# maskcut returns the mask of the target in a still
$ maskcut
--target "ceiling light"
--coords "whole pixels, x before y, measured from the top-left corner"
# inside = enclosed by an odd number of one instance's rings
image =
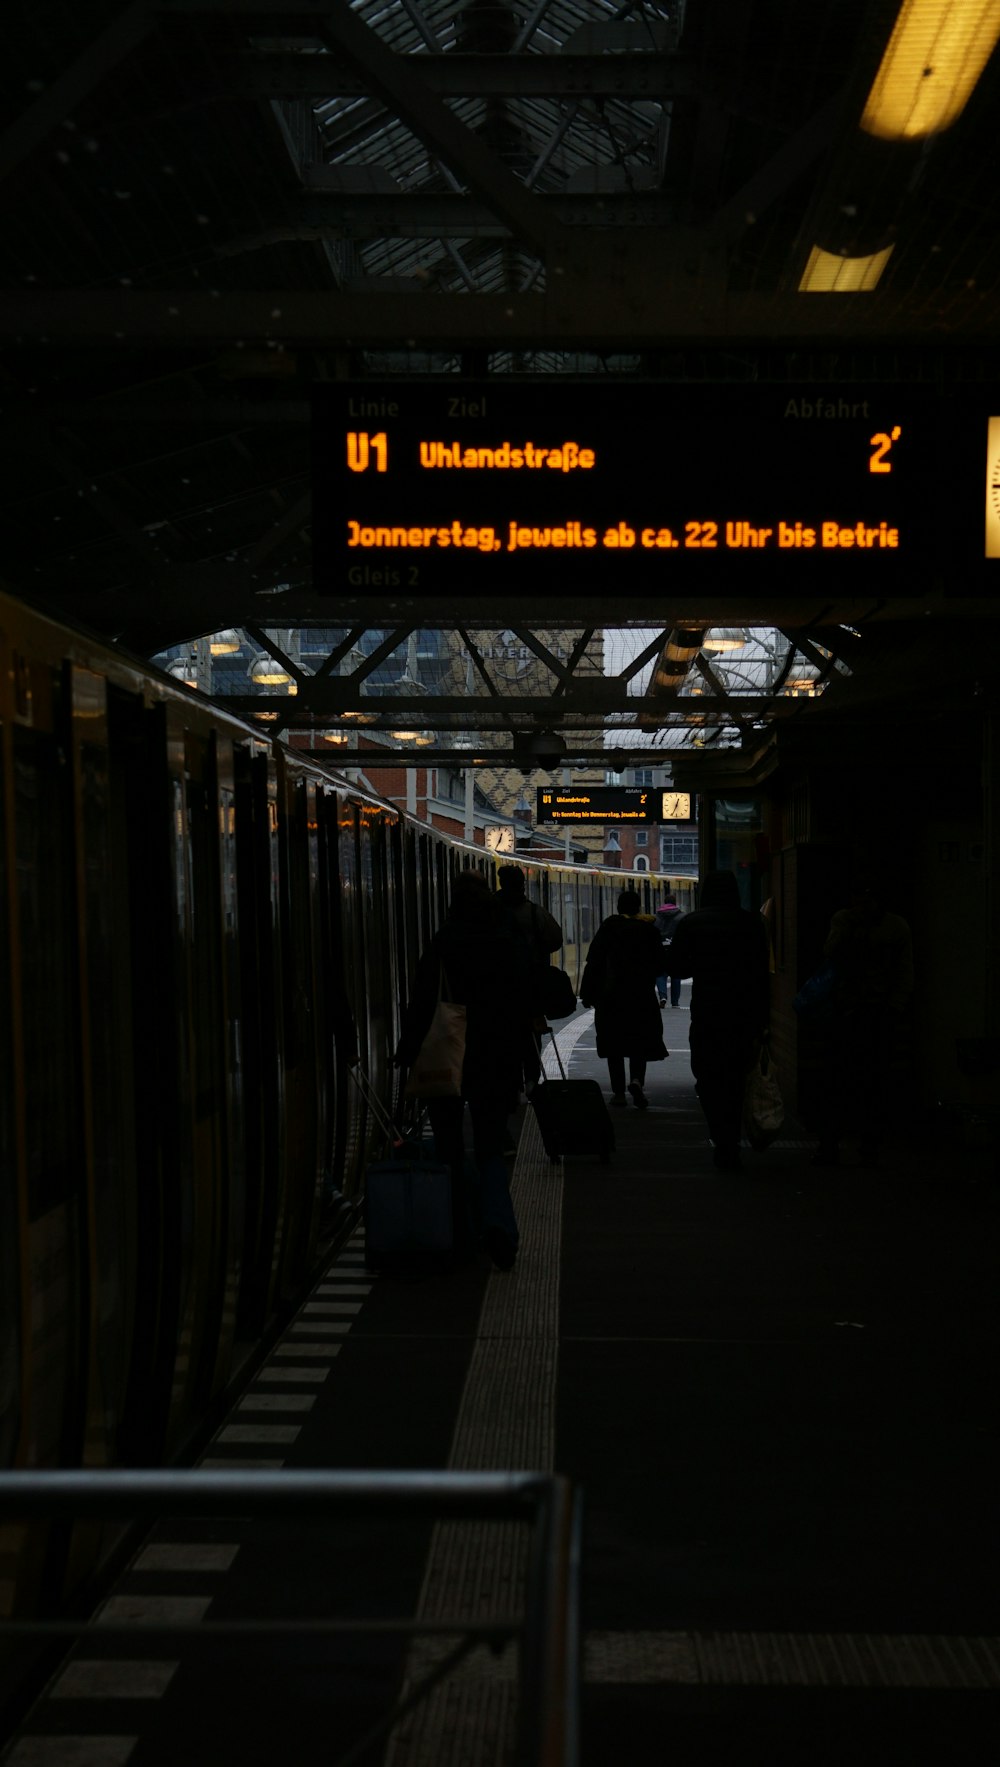
[[[177,657],[167,665],[167,673],[175,679],[193,688],[198,688],[198,672],[196,660],[193,658]]]
[[[820,690],[818,686],[818,669],[806,661],[800,661],[794,664],[786,680],[784,690],[787,695],[815,697]]]
[[[212,656],[216,656],[237,653],[241,648],[241,640],[239,634],[233,629],[226,629],[211,635],[209,640],[210,652]]]
[[[861,117],[861,129],[881,139],[916,139],[950,128],[962,112],[1000,36],[1000,0],[904,0]]]
[[[707,631],[701,649],[705,651],[719,653],[736,651],[744,648],[748,642],[748,634],[744,628],[715,628]]]
[[[799,284],[799,292],[869,292],[875,288],[894,246],[890,245],[875,253],[862,257],[848,257],[828,252],[817,246],[813,248]]]
[[[251,665],[250,678],[255,686],[268,686],[287,685],[291,679],[288,670],[274,658],[260,654]]]

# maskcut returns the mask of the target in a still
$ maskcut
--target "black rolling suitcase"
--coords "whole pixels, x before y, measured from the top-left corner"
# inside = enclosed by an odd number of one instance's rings
[[[588,1079],[567,1079],[554,1033],[551,1033],[561,1076],[559,1080],[543,1078],[535,1086],[531,1100],[545,1150],[551,1160],[567,1155],[596,1153],[602,1163],[608,1163],[615,1145],[614,1127],[599,1082]]]
[[[350,1072],[375,1119],[387,1136],[386,1157],[367,1164],[363,1203],[366,1268],[390,1274],[414,1277],[450,1268],[454,1251],[453,1194],[450,1167],[434,1159],[431,1143],[417,1135],[404,1136],[392,1122],[359,1066]]]

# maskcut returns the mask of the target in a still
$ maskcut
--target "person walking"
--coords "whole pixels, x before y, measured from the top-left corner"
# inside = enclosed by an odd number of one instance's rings
[[[639,918],[641,903],[638,892],[626,888],[619,897],[616,914],[604,920],[591,942],[580,986],[580,998],[585,1006],[594,1006],[597,1054],[607,1061],[612,1092],[611,1105],[621,1108],[627,1105],[625,1063],[629,1064],[628,1092],[639,1109],[649,1106],[643,1087],[648,1063],[667,1059],[654,981],[662,965],[662,942],[653,921]]]
[[[677,925],[683,917],[683,911],[678,907],[675,894],[671,892],[666,894],[663,902],[653,918],[659,932],[663,949],[664,967],[656,978],[657,993],[661,1009],[666,1006],[669,985],[669,997],[671,1008],[677,1009],[680,1003],[681,981],[680,976],[668,976],[666,969],[666,953]]]
[[[524,1036],[531,1020],[532,976],[525,944],[504,922],[484,875],[469,867],[455,877],[447,919],[419,960],[396,1054],[397,1064],[407,1069],[414,1063],[441,996],[466,1006],[466,1024],[461,1096],[427,1099],[436,1157],[451,1165],[457,1251],[467,1250],[481,1238],[494,1264],[503,1270],[513,1267],[520,1239],[504,1155],[508,1117],[518,1099]],[[471,1196],[464,1170],[464,1111],[467,1103],[470,1112],[476,1179]]]
[[[508,864],[500,867],[497,874],[497,900],[504,922],[524,942],[531,971],[532,1014],[523,1036],[521,1050],[522,1076],[525,1092],[529,1097],[541,1073],[540,1038],[547,1022],[540,998],[543,974],[549,965],[551,955],[563,945],[563,934],[558,922],[543,906],[527,897],[524,873],[519,866]]]
[[[752,914],[741,907],[736,876],[731,870],[709,872],[702,884],[698,909],[684,916],[672,938],[667,957],[670,976],[692,978],[690,1042],[692,1073],[713,1146],[713,1163],[722,1170],[739,1169],[743,1098],[747,1074],[769,1018],[768,943],[766,927],[759,913]]]

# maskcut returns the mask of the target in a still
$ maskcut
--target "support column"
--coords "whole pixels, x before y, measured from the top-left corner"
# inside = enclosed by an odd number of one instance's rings
[[[474,841],[474,769],[470,766],[464,769],[465,789],[465,813],[464,836],[465,841],[469,843]]]

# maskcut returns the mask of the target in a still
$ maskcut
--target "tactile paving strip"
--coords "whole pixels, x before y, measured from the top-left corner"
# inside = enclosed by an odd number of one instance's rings
[[[453,1470],[553,1470],[558,1339],[563,1165],[545,1155],[533,1112],[528,1110],[522,1128],[511,1186],[522,1240],[514,1271],[495,1275],[488,1284],[447,1465]],[[384,1767],[491,1767],[506,1760],[516,1714],[516,1683],[504,1666],[512,1652],[493,1659],[484,1647],[469,1660],[466,1673],[448,1678],[392,1734]],[[434,1529],[418,1614],[420,1620],[483,1620],[519,1612],[523,1599],[527,1535],[517,1524],[444,1524]],[[408,1687],[442,1659],[455,1640],[417,1641],[408,1659]],[[558,1033],[564,1066],[592,1018],[587,1013]],[[545,1070],[558,1072],[552,1050],[545,1050]]]

